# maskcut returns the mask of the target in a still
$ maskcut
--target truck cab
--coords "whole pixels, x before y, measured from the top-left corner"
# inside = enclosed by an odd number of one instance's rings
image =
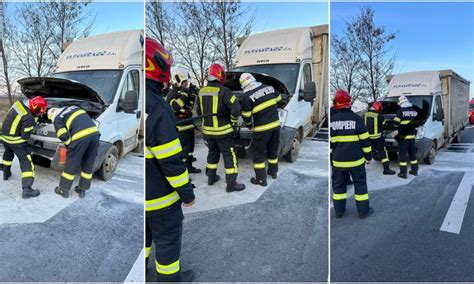
[[[282,95],[285,101],[284,107],[278,110],[281,122],[280,143],[280,156],[286,156],[288,161],[294,162],[298,155],[301,144],[304,138],[318,129],[323,123],[327,115],[327,53],[327,25],[311,28],[296,28],[280,30],[251,35],[238,41],[239,49],[236,58],[235,66],[228,75],[228,85],[237,87],[232,88],[238,97],[242,95],[238,85],[229,81],[234,80],[238,83],[238,77],[242,73],[247,72],[253,74],[258,81],[275,87]],[[252,133],[247,128],[242,127],[240,131],[240,138],[237,142],[237,150],[250,147]]]
[[[143,82],[144,76],[142,64],[144,39],[142,30],[127,31],[110,33],[81,39],[71,43],[65,50],[59,59],[54,73],[51,77],[35,78],[26,78],[18,81],[24,94],[28,97],[38,92],[46,98],[50,107],[61,107],[75,105],[82,107],[95,121],[101,132],[99,152],[94,167],[99,179],[108,180],[113,176],[119,159],[141,145],[143,135],[142,130],[144,89]],[[54,126],[46,117],[42,117],[30,138],[29,142],[33,155],[33,159],[43,165],[47,162],[48,166],[56,170],[62,170],[64,163],[65,148],[56,136]]]

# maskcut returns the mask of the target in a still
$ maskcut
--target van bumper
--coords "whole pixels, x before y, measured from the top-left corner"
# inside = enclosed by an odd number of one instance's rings
[[[421,139],[416,139],[415,142],[417,150],[417,159],[419,160],[423,160],[428,155],[431,148],[432,143],[432,139],[423,138]],[[389,153],[398,153],[399,149],[398,148],[398,142],[394,139],[387,139],[386,138],[385,143],[386,148]]]
[[[65,146],[59,143],[48,143],[48,145],[41,145],[38,140],[34,142],[29,144],[29,148],[32,154],[32,158],[34,163],[41,166],[45,167],[50,168],[57,171],[62,171],[65,165],[60,163],[60,148]],[[113,144],[104,141],[100,141],[99,144],[98,154],[94,163],[93,172],[97,171],[101,166],[104,160],[107,151]]]

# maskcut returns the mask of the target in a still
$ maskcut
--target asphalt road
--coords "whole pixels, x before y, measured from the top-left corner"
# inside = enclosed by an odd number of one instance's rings
[[[474,181],[474,143],[474,128],[468,128],[462,134],[462,143],[451,145],[437,155],[434,166],[421,165],[419,177],[402,180],[395,176],[381,176],[381,166],[376,164],[368,167],[368,179],[370,202],[376,213],[364,220],[359,220],[356,216],[356,208],[353,200],[348,200],[348,213],[343,219],[335,219],[331,209],[331,282],[357,281],[378,281],[382,282],[395,281],[474,281],[474,259],[472,255],[474,248],[474,194],[470,194]],[[392,163],[392,168],[397,168],[396,163]]]
[[[182,255],[182,270],[193,269],[196,274],[196,281],[327,281],[328,276],[327,199],[327,172],[328,142],[306,140],[303,144],[298,160],[292,164],[281,162],[279,177],[266,188],[251,185],[249,179],[253,174],[253,168],[249,160],[239,160],[239,179],[247,185],[247,189],[238,193],[224,193],[225,182],[219,182],[213,187],[208,187],[201,176],[194,175],[193,180],[196,186],[197,203],[192,209],[185,212]],[[198,156],[197,166],[201,168],[205,166],[205,148],[201,143],[195,152]],[[150,262],[148,279],[155,279],[153,256]]]
[[[15,158],[13,168],[14,176],[8,181],[0,180],[0,282],[8,281],[33,282],[58,282],[111,281],[122,282],[126,279],[143,279],[144,260],[139,257],[143,247],[143,158],[131,153],[121,160],[115,176],[107,183],[94,178],[92,186],[85,199],[79,199],[76,193],[72,192],[69,199],[65,199],[53,193],[53,189],[57,184],[60,173],[43,168],[37,167],[35,187],[43,190],[38,198],[25,200],[21,199],[21,194],[18,163]],[[128,273],[135,267],[133,277]]]

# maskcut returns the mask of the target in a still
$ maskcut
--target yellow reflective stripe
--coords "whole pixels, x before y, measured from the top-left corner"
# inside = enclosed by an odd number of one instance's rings
[[[414,161],[410,161],[410,164],[414,165],[412,164],[418,164],[418,161],[416,160],[412,160]]]
[[[206,96],[216,96],[220,90],[220,89],[221,88],[217,87],[206,86],[200,90],[199,95]]]
[[[395,116],[394,121],[399,122],[402,120],[398,117],[396,117]]]
[[[159,264],[158,261],[155,260],[156,264],[156,268],[158,273],[168,275],[174,274],[179,272],[180,270],[180,261],[178,260],[172,264],[166,265]]]
[[[278,95],[275,99],[276,102],[282,101],[280,100],[282,99],[281,95]]]
[[[399,136],[399,138],[404,139],[415,139],[416,136],[414,135],[406,135],[404,136]]]
[[[226,168],[225,171],[226,174],[237,174],[238,172],[238,168]]]
[[[382,163],[389,162],[389,159],[387,158],[385,158],[381,160]]]
[[[264,163],[254,163],[254,168],[257,169],[264,169],[266,166],[266,164]]]
[[[333,193],[333,200],[343,200],[347,199],[347,193],[343,193],[339,194]]]
[[[75,177],[76,176],[65,172],[62,172],[61,176],[66,179],[71,180],[71,181],[74,180]]]
[[[162,209],[171,205],[177,202],[180,198],[177,192],[173,190],[173,192],[165,196],[156,199],[150,200],[146,200],[145,203],[145,210],[148,211],[152,211]]]
[[[227,124],[225,125],[220,127],[204,126],[203,127],[204,130],[215,131],[220,131],[229,129],[233,129],[232,128],[231,124]]]
[[[236,174],[237,172],[237,157],[236,155],[233,147],[230,148],[230,149],[233,160],[233,164],[236,170]]]
[[[252,112],[250,111],[242,111],[242,116],[245,117],[251,117],[252,116]]]
[[[259,132],[269,130],[280,126],[280,122],[278,119],[277,121],[266,124],[265,125],[257,126],[254,129],[255,132]]]
[[[33,178],[34,176],[34,172],[30,171],[26,171],[28,172],[22,172],[21,177],[22,178]]]
[[[61,129],[57,130],[57,136],[58,138],[65,134],[66,132],[67,134],[67,129],[65,128],[59,128]]]
[[[208,163],[207,166],[208,169],[217,169],[218,165],[219,164],[214,164]]]
[[[183,107],[185,104],[182,99],[178,98],[177,99],[173,99],[170,101],[171,105],[174,101],[175,102],[181,107]]]
[[[399,165],[402,166],[407,166],[407,162],[400,162]]]
[[[9,133],[10,135],[14,135],[16,133],[18,125],[21,119],[21,115],[17,114],[11,126]]]
[[[182,131],[189,130],[194,128],[194,125],[190,125],[180,126],[178,124],[177,129],[178,131]]]
[[[212,114],[216,114],[218,113],[218,96],[214,96],[212,99]],[[218,127],[218,119],[216,115],[214,115],[212,118],[213,123],[213,127]]]
[[[188,170],[186,169],[182,174],[175,176],[169,176],[171,177],[166,176],[166,178],[170,184],[173,188],[177,188],[183,186],[189,182]]]
[[[380,133],[376,134],[371,134],[369,135],[370,139],[376,139],[380,138],[382,134]]]
[[[24,132],[29,132],[33,130],[34,128],[34,126],[31,126],[26,128],[25,127]]]
[[[149,148],[153,154],[154,154],[157,159],[164,159],[170,157],[179,153],[183,150],[182,149],[180,142],[178,138],[176,138],[176,139],[167,143],[153,147]]]
[[[366,132],[358,135],[359,139],[360,140],[364,140],[369,138],[369,136],[368,132]]]
[[[229,125],[231,127],[225,130],[219,131],[214,130],[206,129],[203,128],[203,133],[207,135],[223,135],[228,133],[232,133],[233,132],[233,128]]]
[[[18,144],[22,143],[27,142],[27,140],[22,138],[18,136],[17,137],[5,136],[0,136],[0,140],[6,142],[4,143],[13,144]]]
[[[400,121],[400,124],[403,125],[407,125],[411,123],[413,121],[409,120],[404,120]]]
[[[71,141],[75,141],[79,139],[83,138],[91,134],[93,134],[99,132],[99,129],[95,126],[93,126],[80,131],[72,135]]]
[[[148,147],[145,147],[145,158],[148,159],[154,159],[155,157],[154,155]]]
[[[355,142],[359,141],[359,136],[357,135],[346,135],[344,136],[336,136],[330,137],[331,143],[344,142]]]
[[[145,257],[148,258],[149,257],[151,253],[151,249],[153,248],[149,247],[145,247]]]
[[[230,103],[233,104],[235,102],[236,98],[233,94],[232,97],[230,99]]]
[[[258,112],[271,106],[276,105],[276,103],[275,99],[271,99],[258,105],[253,108],[252,113],[254,114]]]
[[[7,166],[11,166],[12,165],[12,161],[3,160],[2,163],[3,165]]]
[[[368,194],[367,192],[367,194],[363,194],[361,195],[355,194],[355,200],[358,201],[364,201],[369,199]]]
[[[367,146],[369,147],[364,147],[362,148],[364,153],[370,153],[372,150],[371,146]]]
[[[354,161],[348,161],[344,162],[336,161],[333,160],[333,165],[336,167],[345,168],[349,168],[359,166],[365,163],[365,158],[361,158],[361,159]]]
[[[70,116],[66,122],[66,128],[69,129],[70,129],[70,127],[74,119],[78,116],[82,114],[86,114],[87,113],[83,110],[78,110],[76,111]]]
[[[278,162],[278,158],[274,159],[268,159],[268,163],[273,164],[277,164]]]
[[[28,160],[30,161],[31,166],[33,173],[35,170],[35,166],[32,160],[32,159],[31,155],[27,155]]]
[[[13,106],[13,107],[17,113],[18,114],[21,116],[27,115],[28,112],[27,111],[24,107],[23,104],[18,101],[16,101]]]
[[[92,173],[89,173],[81,172],[81,177],[85,179],[92,179]]]

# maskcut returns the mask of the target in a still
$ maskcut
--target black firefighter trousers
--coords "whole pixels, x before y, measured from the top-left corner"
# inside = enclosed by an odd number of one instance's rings
[[[3,163],[2,161],[3,169],[4,173],[11,173],[11,167],[15,154],[19,160],[20,164],[22,181],[22,188],[31,188],[33,184],[35,171],[31,156],[27,143],[11,144],[4,142],[3,143],[5,150],[3,154]]]
[[[95,160],[98,153],[100,134],[94,134],[72,142],[68,147],[67,152],[66,164],[61,176],[59,188],[65,191],[69,191],[71,189],[76,173],[80,172],[79,189],[86,190],[90,189],[92,177],[93,173],[92,173]]]
[[[251,148],[253,159],[255,173],[258,180],[266,180],[267,176],[266,167],[265,162],[268,161],[268,174],[272,175],[277,174],[278,170],[278,155],[280,132],[280,127],[264,132],[254,132]]]
[[[180,263],[180,256],[182,233],[182,227],[183,213],[179,202],[165,209],[158,214],[155,212],[147,212],[146,221],[146,236],[145,240],[146,244],[145,252],[146,260],[146,265],[148,268],[148,261],[151,251],[152,243],[155,243],[155,266],[157,273],[157,282],[181,282]]]
[[[347,184],[350,176],[351,176],[354,184],[355,195],[355,199],[357,208],[359,215],[365,215],[369,210],[369,202],[365,167],[366,166],[362,165],[354,168],[342,169],[338,169],[333,167],[332,178],[333,196],[333,200],[334,208],[337,215],[345,213],[347,194]]]
[[[400,139],[398,140],[399,146],[399,157],[400,173],[405,174],[407,173],[408,159],[409,158],[411,169],[416,172],[418,171],[418,164],[416,154],[416,148],[415,139]]]
[[[220,153],[223,156],[226,176],[226,184],[232,185],[236,183],[238,170],[238,166],[237,157],[235,153],[234,146],[234,141],[232,136],[228,137],[222,138],[206,138],[209,150],[207,158],[207,162],[206,173],[209,176],[216,176],[217,167],[220,157]]]
[[[194,129],[189,129],[191,130],[179,131],[178,130],[178,135],[182,149],[182,155],[183,159],[186,164],[188,169],[192,167],[194,146],[195,142]]]

